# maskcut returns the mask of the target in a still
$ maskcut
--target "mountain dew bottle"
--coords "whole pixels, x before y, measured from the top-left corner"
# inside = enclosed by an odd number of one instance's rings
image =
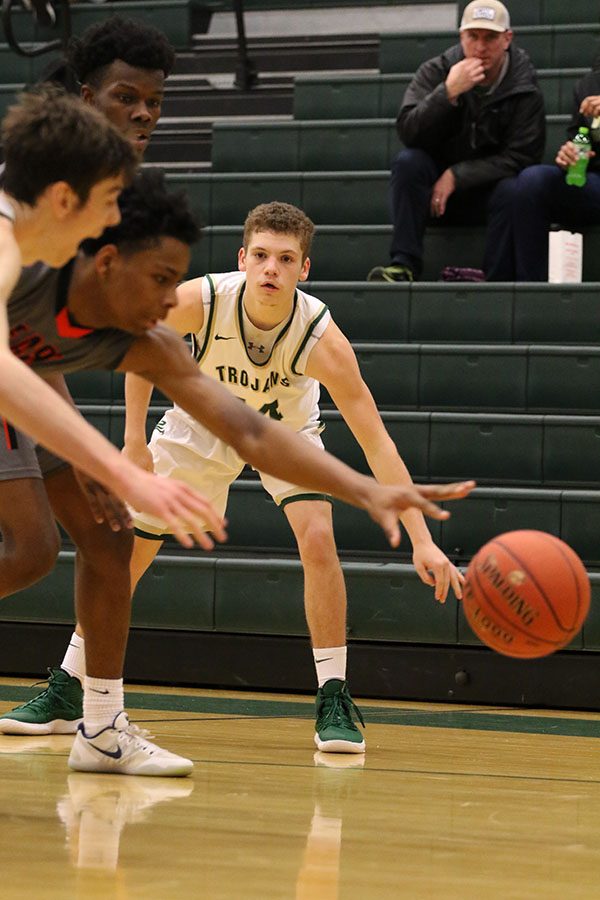
[[[589,128],[582,126],[573,139],[573,142],[577,148],[578,152],[578,159],[576,163],[570,165],[567,170],[566,179],[566,183],[570,185],[581,187],[586,184],[586,172],[589,160],[588,154],[591,149],[591,142],[589,136]]]

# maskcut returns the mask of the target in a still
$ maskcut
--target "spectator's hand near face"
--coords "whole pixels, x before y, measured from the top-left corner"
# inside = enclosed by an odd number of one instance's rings
[[[588,96],[582,101],[579,112],[583,115],[588,116],[593,118],[594,117],[600,116],[600,96],[596,95],[597,96]]]
[[[578,160],[578,150],[575,144],[571,141],[568,141],[561,146],[557,153],[555,160],[556,164],[565,170],[571,165],[576,163]],[[596,155],[594,151],[589,151],[588,156],[590,158]]]
[[[445,84],[448,98],[453,104],[460,95],[470,90],[476,85],[484,81],[486,77],[483,64],[481,60],[477,58],[464,58],[450,68]]]
[[[443,216],[446,210],[447,203],[448,199],[455,190],[456,186],[455,177],[451,169],[446,169],[433,186],[432,191],[430,205],[430,212],[431,216],[437,218]]]

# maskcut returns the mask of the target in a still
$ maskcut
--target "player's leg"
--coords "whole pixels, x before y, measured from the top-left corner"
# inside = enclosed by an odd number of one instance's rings
[[[334,538],[331,499],[327,495],[308,493],[301,488],[260,472],[261,481],[266,490],[283,509],[295,535],[303,565],[304,579],[305,611],[311,638],[318,685],[315,743],[321,751],[363,753],[366,745],[354,721],[354,714],[364,726],[360,712],[351,699],[346,680],[346,588]],[[299,433],[306,439],[322,449],[323,445],[318,428],[309,427]]]
[[[305,612],[310,632],[318,684],[315,743],[321,751],[363,753],[366,746],[361,733],[354,722],[354,712],[362,723],[362,718],[350,696],[346,680],[346,588],[334,538],[331,503],[322,499],[296,499],[289,497],[282,501],[285,514],[295,535],[303,567]]]
[[[0,547],[0,597],[6,597],[38,581],[53,569],[60,546],[60,540],[44,485],[33,442],[2,421],[0,445],[0,529],[2,536]],[[74,710],[60,705],[59,714],[48,717],[48,705],[54,706],[53,697],[57,688],[64,679],[58,669],[51,669],[48,687],[31,700],[4,714],[0,719],[0,733],[13,734],[45,734],[72,730],[70,722]]]
[[[77,548],[75,580],[75,602],[78,621],[85,635],[85,671],[83,698],[83,723],[79,726],[68,764],[75,770],[146,775],[187,775],[192,769],[191,761],[171,753],[150,742],[140,730],[130,724],[124,709],[123,680],[122,673],[130,619],[131,597],[129,567],[133,538],[132,531],[125,529],[115,532],[105,523],[99,524],[94,521],[86,498],[80,488],[72,469],[68,467],[56,471],[45,480],[55,516],[72,538]]]
[[[149,567],[155,558],[163,543],[163,538],[153,533],[142,532],[138,529],[135,534],[132,553],[130,563],[130,583],[132,596],[134,596],[138,583]]]

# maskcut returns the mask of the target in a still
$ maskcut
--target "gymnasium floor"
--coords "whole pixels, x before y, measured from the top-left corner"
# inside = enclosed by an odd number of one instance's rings
[[[366,758],[315,753],[312,743],[313,698],[130,687],[127,696],[132,719],[153,732],[158,742],[195,760],[194,776],[186,779],[158,779],[69,773],[65,762],[72,738],[63,736],[32,738],[0,736],[0,897],[4,900],[70,900],[142,898],[146,900],[288,900],[421,900],[490,900],[600,898],[600,715],[367,701],[360,704],[368,723]],[[6,678],[0,681],[0,713],[31,695],[30,682]]]

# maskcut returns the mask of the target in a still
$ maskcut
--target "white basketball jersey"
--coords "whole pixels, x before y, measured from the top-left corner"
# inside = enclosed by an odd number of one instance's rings
[[[246,283],[245,273],[232,272],[204,276],[203,281],[204,327],[192,337],[192,346],[195,359],[204,374],[213,378],[257,411],[279,420],[296,431],[319,428],[319,383],[303,373],[311,351],[326,329],[331,317],[327,306],[316,298],[296,289],[291,317],[273,331],[260,333],[253,329],[253,339],[249,340],[244,323],[243,297]],[[194,424],[193,418],[176,406],[178,413]]]

